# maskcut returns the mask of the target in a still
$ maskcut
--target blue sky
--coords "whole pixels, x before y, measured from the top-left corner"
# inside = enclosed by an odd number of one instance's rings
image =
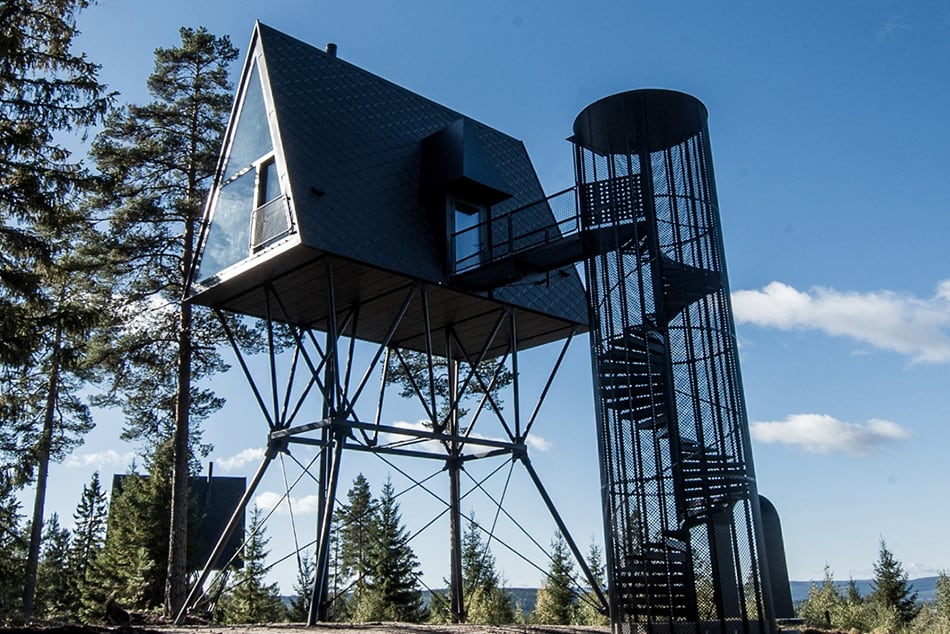
[[[943,3],[866,1],[759,3],[483,0],[477,3],[403,1],[137,2],[102,0],[79,17],[80,48],[103,67],[101,77],[126,102],[143,103],[155,47],[176,45],[178,26],[205,26],[215,34],[228,34],[243,55],[255,18],[317,46],[336,41],[342,58],[523,140],[548,193],[572,185],[571,124],[582,107],[608,94],[639,87],[668,87],[692,94],[706,103],[760,493],[772,499],[782,517],[790,576],[800,580],[820,578],[826,562],[839,578],[868,578],[882,537],[913,578],[950,568],[950,504],[940,473],[950,444],[950,142],[950,8]],[[533,461],[583,549],[601,533],[588,352],[577,342],[538,427],[539,445],[532,448]],[[250,475],[264,439],[264,424],[253,416],[243,377],[236,370],[214,380],[230,404],[205,424],[218,474]],[[103,412],[90,439],[51,474],[50,508],[68,518],[91,471],[122,472],[134,447],[116,441],[121,421],[116,412]],[[435,525],[415,541],[431,585],[447,575],[445,534]],[[510,493],[529,530],[545,545],[555,529],[523,480]],[[499,564],[511,585],[536,586],[541,574],[499,547]],[[345,485],[361,470],[380,483],[389,473],[398,491],[407,484],[396,470],[360,457],[344,466]],[[417,491],[401,498],[407,525],[430,519],[436,503]],[[292,540],[285,509],[268,526],[274,557],[283,556]],[[521,369],[540,381],[554,351],[540,350]],[[277,469],[262,490],[262,506],[283,489]],[[302,486],[294,492],[297,519],[305,516],[310,492]],[[288,591],[293,572],[286,564],[274,572]],[[472,507],[481,522],[493,517],[472,495]],[[298,538],[309,540],[313,527],[303,527]]]

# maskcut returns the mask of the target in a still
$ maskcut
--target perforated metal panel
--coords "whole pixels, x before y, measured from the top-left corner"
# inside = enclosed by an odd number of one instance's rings
[[[587,277],[595,353],[595,382],[613,623],[616,630],[640,624],[654,631],[751,632],[769,631],[771,607],[760,567],[761,533],[756,492],[712,172],[704,106],[690,96],[664,91],[635,91],[606,98],[582,111],[575,123],[576,165],[583,217],[590,223],[614,223],[616,240],[609,251],[587,258]]]
[[[251,217],[251,248],[252,252],[260,250],[275,240],[290,233],[292,226],[286,197],[281,196],[270,201],[254,210]]]

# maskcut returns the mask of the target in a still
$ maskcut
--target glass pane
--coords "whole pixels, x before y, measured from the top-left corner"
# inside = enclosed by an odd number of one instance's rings
[[[456,206],[454,217],[455,245],[455,254],[456,270],[463,270],[478,265],[481,260],[481,237],[484,227],[479,225],[481,218],[480,209],[461,204]]]
[[[255,172],[250,171],[221,189],[212,218],[207,238],[201,258],[198,277],[199,282],[250,256],[249,245],[249,228],[251,213],[254,207],[254,190]]]
[[[242,169],[247,167],[272,150],[272,146],[258,70],[255,63],[250,77],[233,140],[225,172],[227,180]]]
[[[280,185],[275,161],[270,160],[260,166],[261,176],[261,197],[258,203],[263,204],[276,198],[281,194]]]

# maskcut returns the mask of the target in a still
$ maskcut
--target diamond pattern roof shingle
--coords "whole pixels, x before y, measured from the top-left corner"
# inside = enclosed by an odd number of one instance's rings
[[[291,185],[301,239],[306,246],[398,274],[442,285],[450,285],[444,266],[444,231],[419,201],[421,140],[464,116],[458,113],[267,26],[259,24],[260,39]],[[497,215],[545,197],[522,142],[471,119],[465,125],[473,124],[484,147],[510,187],[513,197],[491,208]],[[579,278],[573,271],[567,277],[553,276],[550,285],[515,284],[493,290],[492,298],[580,324],[587,324],[586,296]]]

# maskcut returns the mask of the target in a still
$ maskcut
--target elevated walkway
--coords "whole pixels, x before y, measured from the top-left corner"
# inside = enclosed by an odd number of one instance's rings
[[[453,243],[480,244],[481,248],[476,252],[455,262],[453,282],[475,291],[486,291],[515,281],[540,279],[549,273],[596,255],[620,248],[646,236],[640,196],[639,174],[586,185],[580,188],[573,187],[466,228],[451,235]],[[578,196],[585,198],[584,213]]]

